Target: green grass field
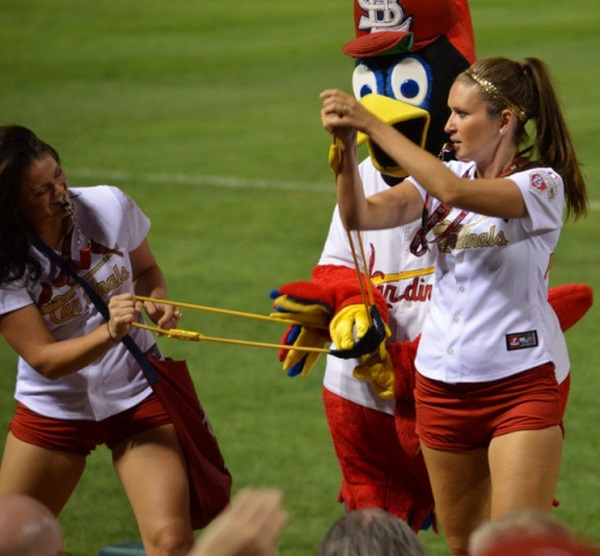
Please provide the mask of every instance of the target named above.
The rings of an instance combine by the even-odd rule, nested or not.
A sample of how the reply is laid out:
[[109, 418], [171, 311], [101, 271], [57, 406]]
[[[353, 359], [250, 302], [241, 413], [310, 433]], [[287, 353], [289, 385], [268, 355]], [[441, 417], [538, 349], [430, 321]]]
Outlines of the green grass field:
[[[270, 312], [269, 291], [287, 281], [308, 278], [321, 250], [335, 201], [331, 173], [327, 165], [328, 135], [320, 128], [318, 92], [333, 86], [349, 89], [353, 61], [341, 53], [341, 46], [354, 36], [351, 0], [288, 2], [265, 0], [249, 3], [140, 0], [85, 2], [69, 0], [0, 0], [0, 122], [28, 125], [60, 151], [71, 185], [116, 184], [132, 195], [153, 220], [150, 241], [170, 282], [171, 299], [263, 314]], [[336, 501], [340, 475], [329, 437], [321, 402], [322, 361], [305, 380], [286, 378], [273, 350], [159, 339], [163, 351], [174, 357], [186, 357], [234, 477], [234, 491], [248, 484], [282, 487], [291, 519], [280, 544], [282, 556], [312, 555], [325, 531], [344, 511]], [[551, 65], [588, 181], [592, 208], [588, 219], [565, 227], [553, 268], [552, 283], [585, 282], [600, 290], [600, 255], [595, 234], [600, 232], [600, 109], [597, 92], [600, 12], [596, 0], [567, 3], [551, 0], [471, 0], [478, 55], [539, 56]], [[597, 398], [600, 394], [600, 316], [595, 306], [578, 326], [567, 333], [573, 370], [564, 458], [557, 496], [562, 503], [556, 512], [580, 534], [600, 545], [600, 423]], [[71, 555], [94, 556], [101, 546], [138, 538], [135, 522], [111, 466], [109, 451], [100, 448], [91, 457], [83, 479], [60, 518]], [[277, 342], [284, 329], [277, 324], [185, 311], [181, 326], [209, 335]], [[0, 344], [0, 425], [4, 431], [12, 415], [16, 357], [4, 344]], [[443, 536], [428, 532], [420, 535], [430, 556], [446, 555]]]

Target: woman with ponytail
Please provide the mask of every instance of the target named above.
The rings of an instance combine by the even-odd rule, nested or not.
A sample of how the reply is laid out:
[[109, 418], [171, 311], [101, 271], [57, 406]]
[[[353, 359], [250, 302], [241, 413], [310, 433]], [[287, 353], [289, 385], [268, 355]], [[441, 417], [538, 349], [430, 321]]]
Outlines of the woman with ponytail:
[[[565, 378], [558, 369], [569, 369], [567, 349], [556, 317], [547, 300], [549, 272], [564, 218], [585, 216], [588, 204], [585, 184], [547, 65], [534, 57], [515, 62], [501, 57], [479, 60], [457, 77], [448, 96], [450, 115], [445, 127], [456, 159], [444, 163], [365, 109], [354, 97], [336, 89], [323, 91], [321, 118], [326, 130], [334, 134], [342, 157], [336, 174], [338, 205], [347, 229], [380, 229], [402, 225], [422, 216], [422, 226], [413, 239], [411, 250], [418, 255], [432, 249], [437, 257], [432, 299], [417, 353], [415, 390], [417, 431], [432, 486], [437, 513], [453, 556], [468, 555], [468, 537], [479, 524], [520, 508], [552, 509], [559, 472], [563, 439], [559, 386]], [[356, 131], [363, 131], [410, 175], [403, 185], [366, 198], [357, 169]]]

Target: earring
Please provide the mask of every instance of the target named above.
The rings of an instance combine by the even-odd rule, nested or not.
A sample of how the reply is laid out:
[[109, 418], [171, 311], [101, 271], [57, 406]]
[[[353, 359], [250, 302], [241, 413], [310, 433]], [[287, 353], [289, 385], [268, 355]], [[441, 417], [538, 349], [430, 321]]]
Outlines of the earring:
[[505, 135], [506, 131], [506, 129], [504, 128], [500, 128], [499, 133], [503, 136]]

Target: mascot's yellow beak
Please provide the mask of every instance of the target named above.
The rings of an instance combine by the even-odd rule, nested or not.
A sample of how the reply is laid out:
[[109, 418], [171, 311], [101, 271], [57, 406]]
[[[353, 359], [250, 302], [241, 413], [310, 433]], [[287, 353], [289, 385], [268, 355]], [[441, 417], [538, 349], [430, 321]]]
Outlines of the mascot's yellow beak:
[[[425, 110], [403, 102], [381, 95], [369, 94], [360, 99], [360, 104], [383, 121], [393, 126], [411, 140], [422, 148], [424, 148], [430, 121], [430, 114]], [[359, 132], [357, 139], [358, 145], [367, 142], [368, 150], [372, 161], [376, 169], [385, 174], [402, 178], [407, 177], [407, 173], [375, 143], [364, 133]]]

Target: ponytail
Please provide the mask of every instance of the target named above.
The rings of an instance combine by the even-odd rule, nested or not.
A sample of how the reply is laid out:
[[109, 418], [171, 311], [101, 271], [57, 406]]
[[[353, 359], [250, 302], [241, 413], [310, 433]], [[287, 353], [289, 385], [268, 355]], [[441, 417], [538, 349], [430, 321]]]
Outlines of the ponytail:
[[[516, 114], [515, 141], [521, 150], [528, 146], [532, 151], [531, 158], [555, 170], [563, 179], [565, 191], [566, 219], [573, 215], [575, 220], [587, 214], [588, 204], [585, 181], [581, 172], [571, 137], [562, 112], [549, 71], [545, 63], [536, 58], [526, 58], [519, 62], [500, 57], [480, 59], [461, 75], [460, 79], [470, 79], [479, 84], [488, 104], [488, 112], [492, 115], [500, 114], [506, 107]], [[535, 137], [531, 146], [529, 140], [525, 125], [531, 119], [535, 124]]]
[[537, 58], [526, 58], [519, 63], [526, 78], [531, 79], [533, 83], [534, 97], [527, 108], [529, 117], [535, 121], [536, 127], [536, 134], [533, 146], [534, 153], [543, 164], [552, 168], [560, 174], [564, 182], [567, 213], [567, 218], [573, 214], [575, 220], [587, 214], [588, 202], [585, 183], [575, 151], [571, 136], [561, 109], [550, 74], [546, 65]]

